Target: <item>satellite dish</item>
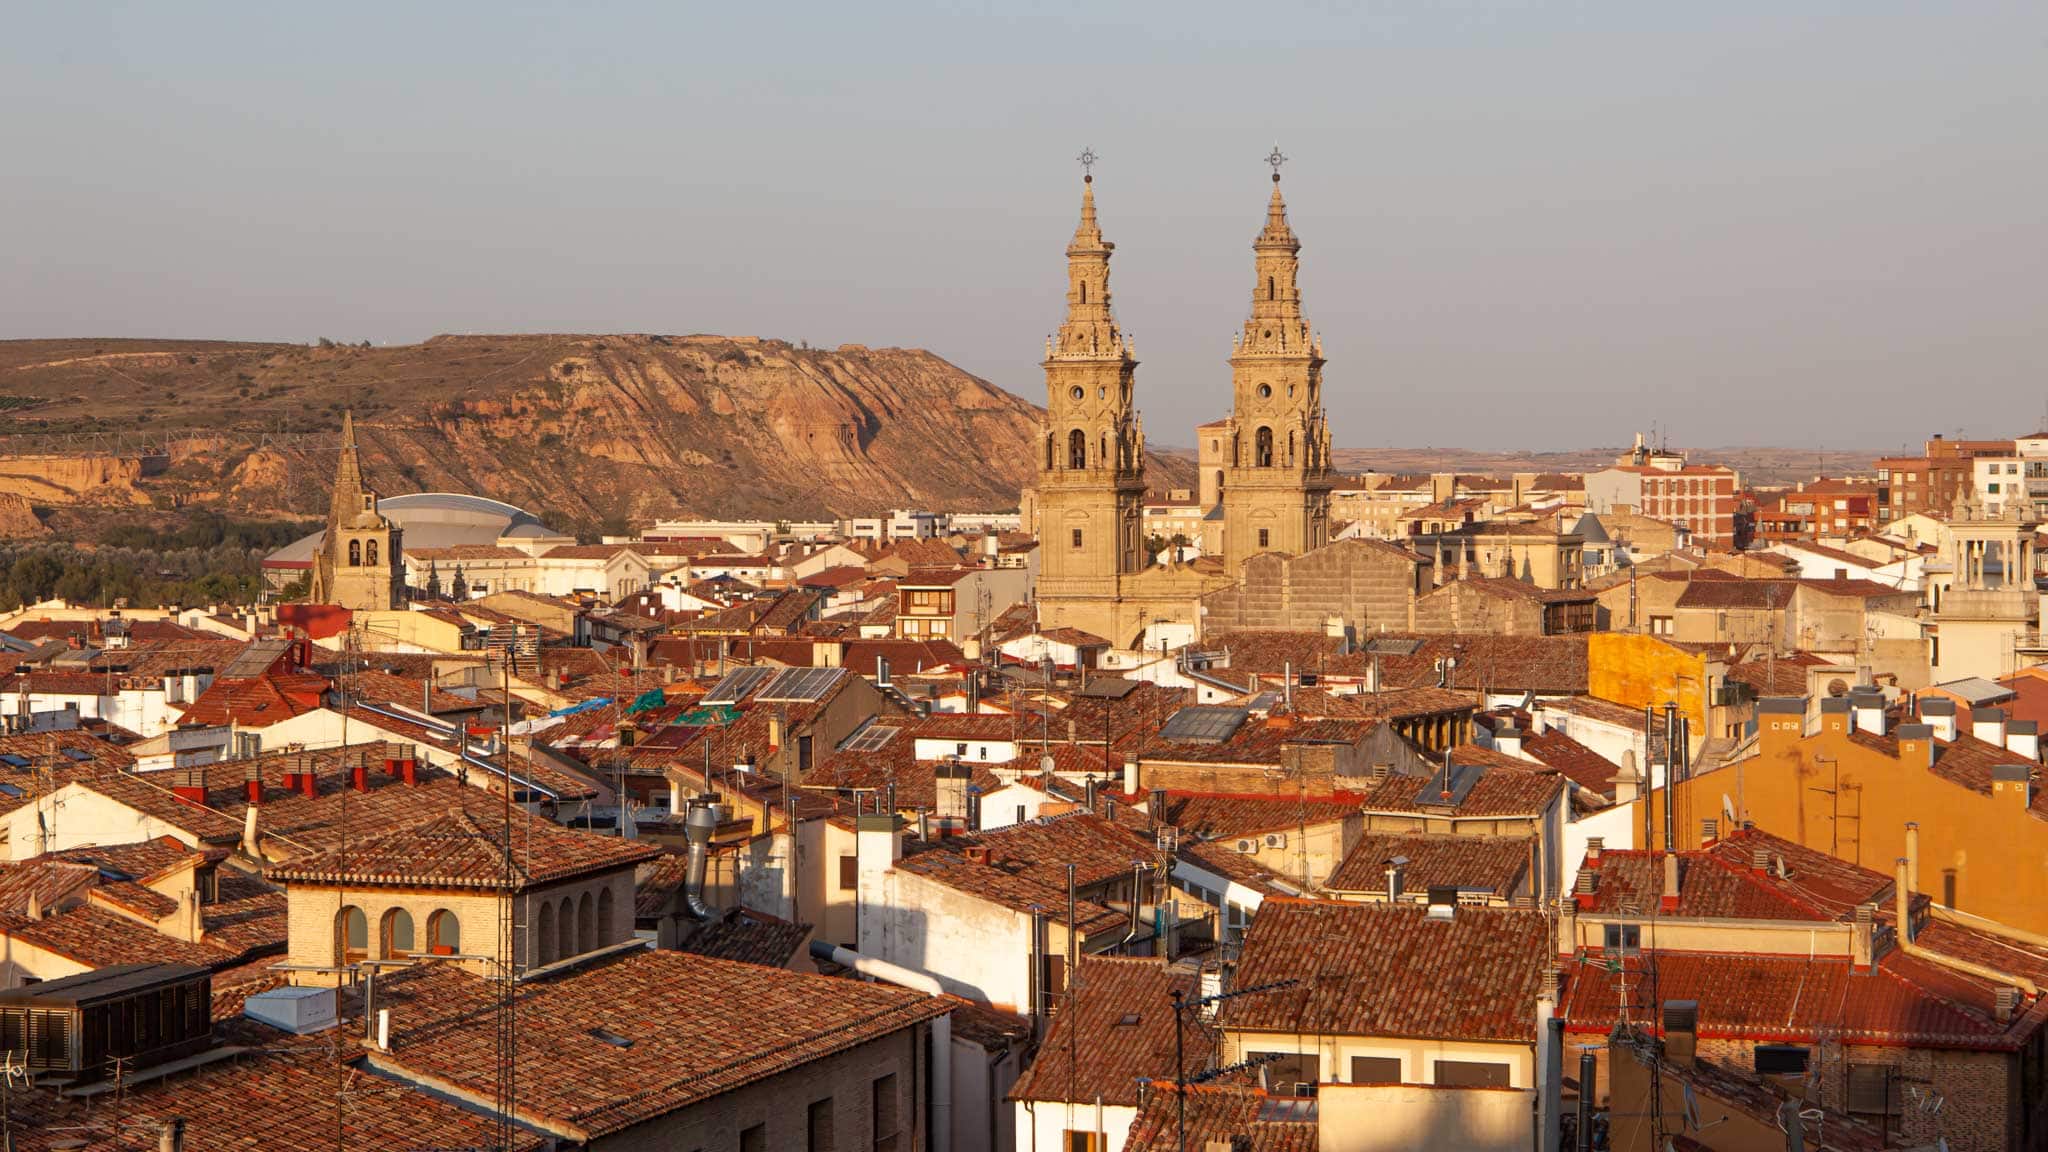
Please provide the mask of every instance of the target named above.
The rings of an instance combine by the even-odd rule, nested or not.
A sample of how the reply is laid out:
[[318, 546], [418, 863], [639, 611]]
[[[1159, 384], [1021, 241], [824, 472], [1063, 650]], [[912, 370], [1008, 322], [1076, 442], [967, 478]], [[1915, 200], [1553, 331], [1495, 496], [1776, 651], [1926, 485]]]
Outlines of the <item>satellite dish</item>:
[[1722, 813], [1726, 825], [1732, 832], [1736, 823], [1736, 817], [1731, 798], [1724, 792], [1721, 798]]

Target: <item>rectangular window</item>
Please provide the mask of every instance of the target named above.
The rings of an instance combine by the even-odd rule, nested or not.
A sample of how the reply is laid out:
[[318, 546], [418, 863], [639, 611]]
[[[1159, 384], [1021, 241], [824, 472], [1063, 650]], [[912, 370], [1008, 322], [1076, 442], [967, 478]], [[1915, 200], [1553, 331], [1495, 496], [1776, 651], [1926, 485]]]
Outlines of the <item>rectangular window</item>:
[[1847, 1110], [1852, 1113], [1885, 1116], [1902, 1115], [1897, 1069], [1891, 1065], [1850, 1063], [1848, 1067], [1847, 1088]]
[[1612, 923], [1604, 925], [1604, 948], [1608, 955], [1630, 956], [1639, 954], [1641, 926], [1636, 924], [1619, 924]]
[[1790, 1045], [1762, 1044], [1755, 1046], [1753, 1055], [1754, 1071], [1761, 1075], [1804, 1075], [1807, 1071], [1810, 1053], [1806, 1047]]
[[1671, 616], [1656, 616], [1652, 615], [1650, 619], [1650, 630], [1652, 635], [1664, 636], [1674, 634], [1674, 622]]
[[1350, 1062], [1350, 1083], [1358, 1084], [1401, 1083], [1402, 1079], [1401, 1059], [1396, 1057], [1353, 1056]]
[[1251, 1058], [1265, 1060], [1261, 1067], [1271, 1094], [1281, 1096], [1314, 1096], [1320, 1076], [1319, 1057], [1314, 1054], [1284, 1053], [1250, 1053]]
[[891, 1073], [880, 1077], [872, 1082], [872, 1117], [873, 1147], [876, 1152], [895, 1152], [899, 1127], [897, 1081], [895, 1074]]
[[833, 1152], [834, 1136], [833, 1099], [828, 1097], [810, 1104], [807, 1111], [806, 1142], [806, 1152]]
[[1064, 1130], [1064, 1152], [1104, 1152], [1100, 1134], [1090, 1131]]
[[765, 1123], [752, 1125], [740, 1132], [739, 1147], [739, 1152], [766, 1152]]
[[858, 865], [858, 854], [846, 854], [839, 857], [838, 887], [842, 891], [854, 891], [857, 887]]
[[1261, 549], [1269, 548], [1270, 544], [1270, 530], [1265, 528], [1260, 528], [1258, 531], [1258, 544]]
[[1083, 529], [1074, 527], [1071, 531], [1072, 548], [1078, 549], [1083, 546]]
[[1445, 1087], [1486, 1088], [1505, 1088], [1510, 1086], [1510, 1066], [1504, 1063], [1446, 1060], [1437, 1060], [1434, 1064], [1434, 1084]]

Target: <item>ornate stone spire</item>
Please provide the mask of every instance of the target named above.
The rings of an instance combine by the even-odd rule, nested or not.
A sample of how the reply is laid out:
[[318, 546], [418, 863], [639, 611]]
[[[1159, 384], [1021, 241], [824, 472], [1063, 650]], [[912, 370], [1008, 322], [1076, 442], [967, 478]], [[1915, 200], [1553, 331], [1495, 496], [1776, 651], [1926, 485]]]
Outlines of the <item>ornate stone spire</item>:
[[1295, 356], [1314, 354], [1309, 327], [1303, 315], [1297, 281], [1300, 243], [1290, 227], [1280, 186], [1279, 164], [1285, 160], [1276, 148], [1267, 161], [1274, 165], [1273, 182], [1265, 226], [1254, 240], [1255, 280], [1252, 306], [1238, 345], [1240, 354], [1286, 355]]
[[[1066, 252], [1069, 268], [1068, 312], [1051, 348], [1053, 358], [1121, 358], [1127, 353], [1110, 308], [1109, 261], [1115, 246], [1104, 239], [1097, 219], [1091, 174], [1085, 175], [1080, 220]], [[1092, 163], [1092, 154], [1084, 153], [1084, 163]]]

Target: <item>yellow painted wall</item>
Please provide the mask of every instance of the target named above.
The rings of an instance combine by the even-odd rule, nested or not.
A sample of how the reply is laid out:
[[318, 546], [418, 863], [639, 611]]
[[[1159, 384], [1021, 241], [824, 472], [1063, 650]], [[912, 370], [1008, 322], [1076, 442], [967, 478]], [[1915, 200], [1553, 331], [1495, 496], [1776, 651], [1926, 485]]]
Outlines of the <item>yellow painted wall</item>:
[[1702, 708], [1707, 686], [1707, 662], [1704, 654], [1684, 650], [1653, 636], [1621, 633], [1593, 633], [1588, 636], [1589, 695], [1636, 709], [1676, 700], [1681, 714], [1691, 720], [1695, 735], [1704, 734], [1705, 717]]

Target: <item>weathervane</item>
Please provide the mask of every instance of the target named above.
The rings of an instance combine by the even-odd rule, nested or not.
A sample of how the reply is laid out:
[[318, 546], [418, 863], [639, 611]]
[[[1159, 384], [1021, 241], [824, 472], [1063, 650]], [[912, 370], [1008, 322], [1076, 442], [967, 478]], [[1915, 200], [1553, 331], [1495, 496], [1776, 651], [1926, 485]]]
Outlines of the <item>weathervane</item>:
[[1276, 144], [1270, 154], [1263, 159], [1273, 168], [1273, 180], [1276, 184], [1280, 179], [1280, 170], [1282, 166], [1288, 159], [1280, 150]]
[[1092, 147], [1084, 147], [1084, 151], [1077, 156], [1077, 160], [1081, 163], [1084, 169], [1084, 182], [1092, 182], [1092, 165], [1100, 158], [1092, 151]]

